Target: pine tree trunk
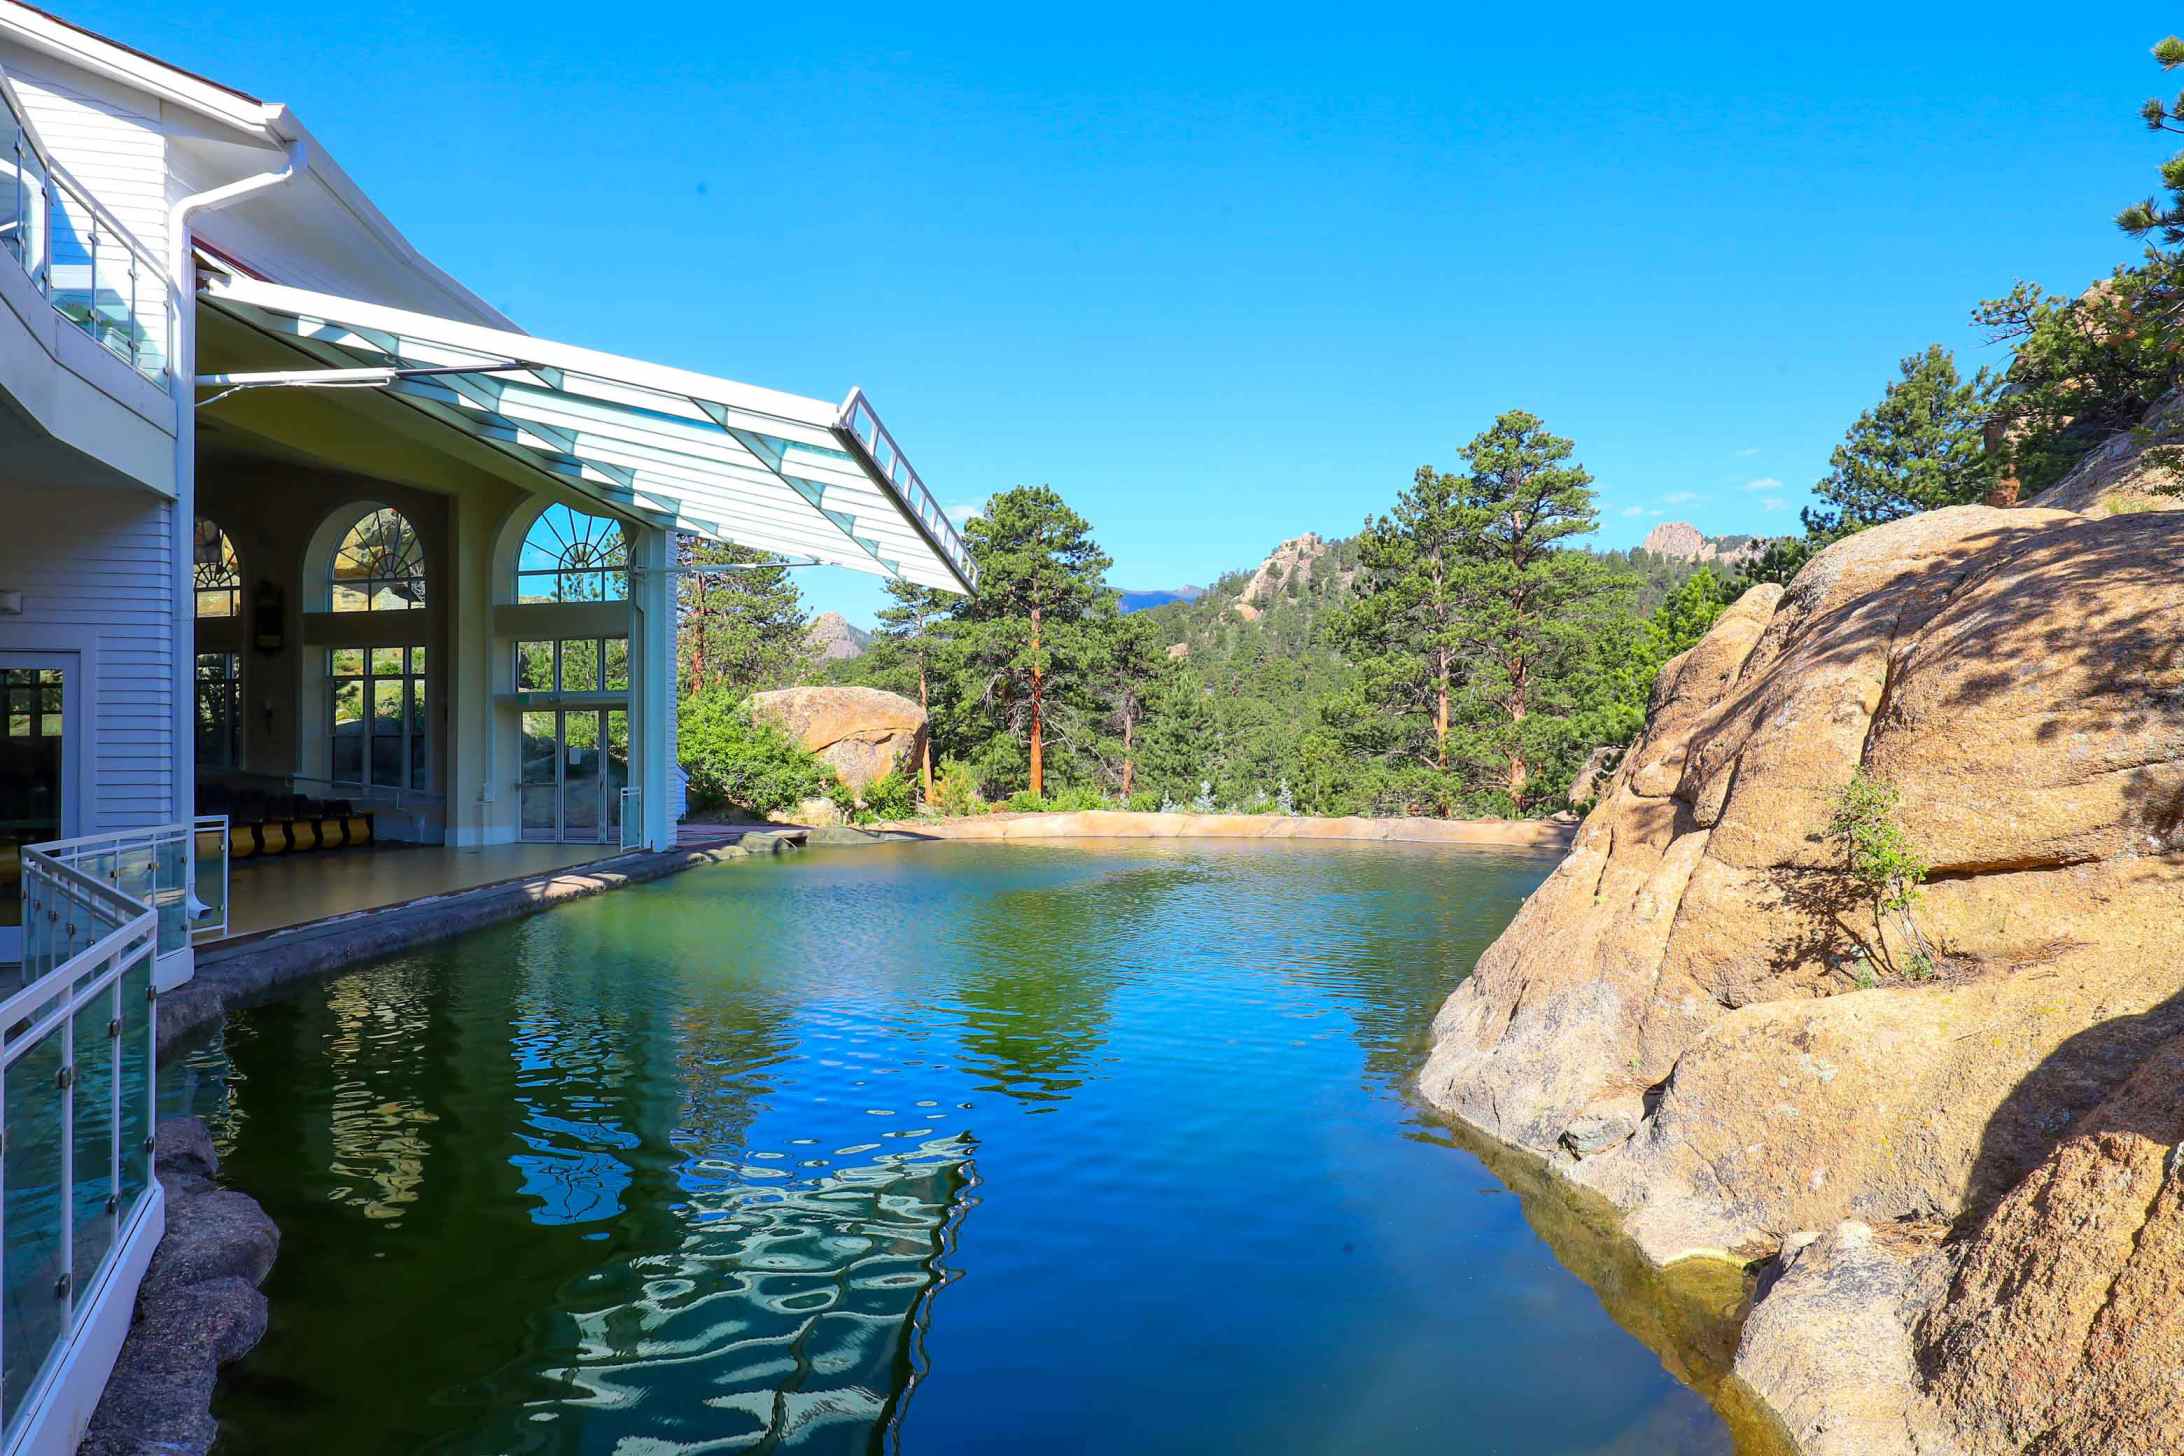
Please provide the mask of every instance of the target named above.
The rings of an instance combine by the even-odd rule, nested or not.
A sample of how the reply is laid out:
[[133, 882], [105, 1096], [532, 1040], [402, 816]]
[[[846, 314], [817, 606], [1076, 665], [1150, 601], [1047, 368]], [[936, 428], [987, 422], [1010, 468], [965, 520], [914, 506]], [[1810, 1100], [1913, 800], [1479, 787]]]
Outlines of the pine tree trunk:
[[921, 657], [919, 665], [920, 708], [928, 714], [925, 737], [921, 745], [921, 780], [923, 799], [929, 803], [933, 796], [932, 735], [929, 713], [927, 678], [925, 665]]
[[1029, 792], [1035, 796], [1043, 796], [1043, 673], [1040, 664], [1042, 610], [1035, 606], [1031, 611], [1031, 649], [1032, 653], [1030, 742], [1029, 749]]
[[1134, 764], [1132, 755], [1134, 720], [1132, 715], [1125, 715], [1123, 722], [1123, 744], [1125, 751], [1121, 779], [1121, 794], [1127, 808], [1127, 802], [1133, 792], [1134, 772]]
[[1447, 651], [1443, 648], [1438, 655], [1436, 720], [1435, 727], [1437, 742], [1438, 766], [1445, 773], [1448, 766], [1448, 744], [1450, 709], [1450, 675]]
[[[1529, 776], [1529, 769], [1520, 744], [1513, 742], [1509, 755], [1509, 793], [1514, 810], [1521, 812]], [[1509, 708], [1513, 726], [1521, 726], [1527, 715], [1527, 676], [1525, 666], [1520, 659], [1512, 676], [1513, 685]]]

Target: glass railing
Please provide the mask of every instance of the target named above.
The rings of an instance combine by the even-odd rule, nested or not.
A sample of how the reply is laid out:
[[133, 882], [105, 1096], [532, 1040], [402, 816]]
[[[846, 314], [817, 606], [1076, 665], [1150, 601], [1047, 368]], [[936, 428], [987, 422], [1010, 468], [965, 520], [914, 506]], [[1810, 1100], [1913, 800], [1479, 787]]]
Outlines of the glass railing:
[[629, 786], [619, 790], [619, 847], [624, 850], [643, 848], [644, 834], [642, 807], [642, 792], [639, 787]]
[[157, 857], [115, 864], [111, 881], [53, 855], [49, 845], [24, 849], [25, 981], [0, 999], [0, 1113], [4, 1113], [4, 1143], [0, 1143], [0, 1441], [9, 1451], [61, 1445], [46, 1416], [47, 1410], [88, 1409], [106, 1372], [96, 1359], [74, 1359], [78, 1345], [107, 1308], [134, 1304], [136, 1279], [116, 1272], [143, 1269], [142, 1254], [156, 1234], [152, 1169], [156, 1033], [153, 969], [160, 931], [160, 913], [144, 892], [159, 881]]
[[[179, 950], [196, 939], [226, 932], [229, 859], [228, 818], [223, 816], [201, 816], [192, 822], [113, 832], [36, 846], [41, 859], [76, 872], [70, 882], [45, 887], [56, 899], [45, 916], [34, 915], [29, 878], [25, 880], [24, 977], [29, 981], [38, 967], [49, 967], [78, 953], [112, 928], [117, 905], [145, 905], [156, 915], [157, 951], [163, 955]], [[84, 884], [95, 886], [106, 898], [93, 904]]]
[[59, 314], [164, 389], [171, 347], [172, 321], [164, 270], [155, 257], [113, 215], [66, 175], [41, 145], [4, 71], [0, 71], [0, 250], [12, 257]]

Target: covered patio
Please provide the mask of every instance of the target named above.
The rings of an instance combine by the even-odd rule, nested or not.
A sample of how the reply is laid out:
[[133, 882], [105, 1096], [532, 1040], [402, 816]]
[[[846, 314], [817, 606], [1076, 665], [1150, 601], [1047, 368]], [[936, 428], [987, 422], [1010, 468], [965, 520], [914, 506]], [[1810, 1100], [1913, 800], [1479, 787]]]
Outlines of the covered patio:
[[832, 565], [967, 592], [976, 580], [968, 549], [859, 389], [837, 405], [494, 329], [266, 282], [233, 257], [198, 253], [195, 616], [197, 807], [238, 823], [230, 938], [675, 844], [675, 622], [684, 574], [676, 541], [690, 535], [733, 542], [788, 562]]

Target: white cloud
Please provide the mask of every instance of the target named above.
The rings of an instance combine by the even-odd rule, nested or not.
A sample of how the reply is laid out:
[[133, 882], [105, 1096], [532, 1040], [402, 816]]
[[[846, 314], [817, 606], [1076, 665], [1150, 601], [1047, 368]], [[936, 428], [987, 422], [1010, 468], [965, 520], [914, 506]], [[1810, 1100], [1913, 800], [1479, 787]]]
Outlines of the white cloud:
[[1646, 514], [1646, 508], [1638, 505], [1631, 505], [1621, 509], [1619, 513], [1623, 518], [1636, 518]]
[[1662, 498], [1665, 505], [1676, 505], [1690, 503], [1700, 499], [1698, 493], [1687, 490], [1679, 490], [1666, 493]]
[[1758, 493], [1779, 491], [1783, 484], [1779, 479], [1772, 477], [1758, 477], [1748, 481], [1741, 487], [1745, 492]]
[[952, 505], [945, 508], [946, 515], [960, 525], [982, 512], [984, 508], [984, 502]]
[[1736, 456], [1740, 458], [1750, 458], [1758, 456], [1761, 452], [1758, 447], [1747, 447], [1735, 451]]
[[1784, 510], [1787, 506], [1787, 501], [1779, 497], [1766, 497], [1760, 502], [1762, 509], [1770, 512]]

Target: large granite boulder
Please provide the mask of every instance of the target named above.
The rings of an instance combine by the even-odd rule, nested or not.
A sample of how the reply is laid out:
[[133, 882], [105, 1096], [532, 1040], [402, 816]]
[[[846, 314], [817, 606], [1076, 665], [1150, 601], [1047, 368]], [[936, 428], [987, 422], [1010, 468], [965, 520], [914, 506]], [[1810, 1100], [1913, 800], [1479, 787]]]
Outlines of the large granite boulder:
[[[1839, 1403], [1801, 1425], [1864, 1432], [1857, 1449], [2001, 1451], [2032, 1429], [2066, 1431], [2038, 1451], [2177, 1449], [2179, 1330], [2159, 1321], [2086, 1328], [2048, 1263], [2066, 1239], [2113, 1226], [2071, 1255], [2083, 1290], [2152, 1290], [2184, 1269], [2184, 1228], [2149, 1214], [2149, 1201], [2184, 1194], [2162, 1156], [2184, 1129], [2111, 1104], [2184, 1030], [2184, 524], [2175, 515], [1955, 507], [1849, 537], [1816, 558], [1786, 590], [1755, 588], [1661, 676], [1647, 733], [1626, 757], [1566, 858], [1442, 1009], [1421, 1087], [1430, 1101], [1483, 1131], [1531, 1150], [1626, 1211], [1625, 1229], [1649, 1257], [1798, 1255], [1756, 1313], [1739, 1373], [1785, 1408], [1858, 1383], [1810, 1378], [1831, 1321], [1789, 1318], [1791, 1294], [1818, 1312], [1878, 1301], [1902, 1357], [1860, 1414]], [[1848, 889], [1826, 831], [1834, 796], [1861, 765], [1900, 790], [1900, 823], [1934, 869], [1917, 914], [1940, 954], [1937, 974], [1915, 979], [1899, 932]], [[2124, 1419], [2152, 1423], [2147, 1445], [2102, 1445]], [[1966, 1260], [1947, 1305], [1930, 1261]], [[2106, 1107], [2142, 1132], [2128, 1147], [2100, 1120]], [[2141, 1228], [2168, 1240], [2165, 1254], [2130, 1247]], [[1964, 1432], [1931, 1444], [1942, 1407]], [[2012, 1377], [2028, 1341], [2043, 1349]]]
[[799, 687], [755, 694], [751, 702], [754, 721], [776, 724], [804, 747], [832, 766], [852, 791], [860, 793], [874, 779], [917, 762], [927, 730], [927, 715], [915, 702], [901, 695], [865, 687]]

